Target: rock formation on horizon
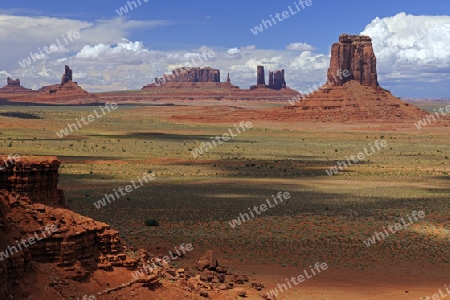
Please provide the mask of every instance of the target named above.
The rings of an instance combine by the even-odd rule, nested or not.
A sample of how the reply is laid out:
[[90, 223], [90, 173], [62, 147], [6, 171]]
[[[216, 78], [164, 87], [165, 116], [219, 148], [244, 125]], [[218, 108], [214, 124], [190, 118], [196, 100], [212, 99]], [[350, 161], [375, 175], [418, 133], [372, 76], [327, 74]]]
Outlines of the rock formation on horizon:
[[8, 77], [7, 78], [7, 85], [10, 86], [21, 86], [20, 83], [20, 79], [17, 79], [13, 80], [12, 78]]
[[265, 85], [265, 73], [264, 66], [258, 65], [257, 68], [257, 85]]
[[[379, 85], [377, 80], [376, 59], [372, 45], [372, 39], [368, 36], [340, 34], [339, 41], [333, 44], [331, 50], [331, 55], [330, 66], [328, 70], [327, 77], [329, 82], [333, 82], [335, 86], [340, 86], [349, 81], [354, 80], [365, 86], [371, 86], [375, 87]], [[338, 77], [339, 71], [349, 70], [350, 76], [345, 77], [339, 76]]]
[[62, 74], [62, 78], [61, 85], [65, 85], [63, 84], [70, 82], [68, 81], [72, 81], [72, 69], [67, 65], [65, 65], [65, 71], [63, 75]]
[[141, 90], [160, 89], [163, 91], [175, 90], [181, 90], [198, 89], [200, 88], [208, 90], [223, 89], [229, 90], [230, 89], [235, 90], [240, 88], [231, 84], [229, 74], [228, 74], [226, 82], [220, 82], [220, 70], [207, 67], [202, 68], [189, 68], [191, 69], [180, 68], [173, 70], [170, 75], [165, 74], [161, 77], [155, 78], [155, 82], [144, 86]]
[[9, 77], [7, 77], [7, 85], [0, 89], [0, 94], [3, 93], [12, 94], [16, 93], [17, 94], [34, 92], [30, 89], [28, 89], [21, 86], [20, 79], [15, 79], [15, 80]]
[[367, 36], [341, 34], [338, 43], [333, 44], [331, 50], [330, 67], [327, 74], [328, 82], [317, 90], [307, 95], [294, 97], [289, 101], [291, 105], [284, 107], [285, 111], [296, 112], [291, 117], [303, 120], [311, 120], [335, 122], [371, 120], [376, 121], [404, 120], [419, 119], [427, 113], [409, 103], [404, 102], [379, 86], [377, 79], [376, 58], [372, 47], [371, 38]]
[[160, 78], [155, 78], [155, 84], [162, 81], [169, 82], [220, 82], [220, 71], [217, 69], [213, 69], [209, 67], [205, 67], [203, 68], [192, 68], [188, 70], [181, 68], [173, 70], [171, 75], [165, 75]]
[[61, 83], [48, 86], [45, 86], [37, 91], [41, 94], [35, 97], [34, 102], [71, 103], [69, 102], [84, 103], [91, 103], [97, 101], [98, 97], [86, 91], [78, 85], [78, 83], [73, 81], [73, 72], [68, 65], [65, 65], [64, 72], [61, 77]]
[[257, 68], [257, 84], [250, 87], [250, 90], [265, 89], [279, 90], [284, 89], [286, 88], [286, 84], [284, 72], [284, 69], [281, 70], [269, 71], [269, 85], [265, 85], [265, 73], [264, 66], [258, 65]]
[[276, 70], [275, 72], [270, 72], [269, 70], [269, 87], [270, 89], [279, 90], [286, 88], [286, 84], [284, 72], [284, 69], [280, 70]]

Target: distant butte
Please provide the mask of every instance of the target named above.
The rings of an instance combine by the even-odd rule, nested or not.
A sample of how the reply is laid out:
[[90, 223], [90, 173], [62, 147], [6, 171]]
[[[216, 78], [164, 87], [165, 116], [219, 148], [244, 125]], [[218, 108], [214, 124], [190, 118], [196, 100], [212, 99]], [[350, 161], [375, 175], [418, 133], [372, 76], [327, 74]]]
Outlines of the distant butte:
[[49, 86], [45, 86], [38, 90], [40, 94], [36, 96], [33, 102], [50, 103], [85, 104], [90, 103], [94, 103], [98, 101], [98, 97], [86, 91], [79, 86], [77, 82], [72, 81], [72, 70], [69, 66], [65, 65], [65, 69], [61, 79], [61, 83]]
[[172, 71], [172, 74], [166, 75], [165, 73], [162, 77], [156, 78], [154, 83], [144, 86], [141, 90], [165, 89], [166, 90], [175, 89], [198, 88], [215, 89], [213, 88], [238, 89], [239, 87], [232, 85], [229, 81], [221, 83], [220, 80], [220, 70], [207, 67], [202, 68], [191, 68], [187, 69], [183, 68], [179, 68]]
[[34, 92], [30, 89], [25, 88], [21, 86], [20, 79], [16, 79], [14, 80], [9, 77], [7, 79], [7, 85], [6, 85], [0, 89], [0, 94], [4, 93], [7, 94], [16, 94], [31, 93]]
[[[257, 85], [249, 89], [241, 89], [231, 83], [231, 78], [228, 72], [226, 82], [220, 82], [220, 71], [209, 67], [201, 68], [192, 68], [188, 70], [184, 68], [173, 70], [171, 75], [164, 75], [158, 78], [155, 78], [155, 82], [145, 86], [141, 89], [152, 93], [135, 95], [141, 100], [144, 99], [149, 101], [156, 100], [196, 100], [200, 101], [205, 100], [251, 100], [274, 101], [287, 101], [294, 96], [298, 94], [298, 92], [287, 87], [284, 76], [284, 70], [269, 72], [269, 85], [265, 85], [264, 70], [264, 66], [258, 66], [257, 77]], [[119, 97], [113, 97], [108, 95], [107, 98], [115, 101], [120, 101]], [[133, 95], [127, 94], [127, 100], [132, 99]]]
[[277, 90], [286, 89], [287, 85], [286, 87], [285, 74], [284, 69], [280, 70], [273, 71], [269, 71], [269, 85], [265, 85], [265, 73], [264, 66], [258, 65], [257, 68], [257, 84], [250, 87], [250, 90], [264, 89], [268, 89]]

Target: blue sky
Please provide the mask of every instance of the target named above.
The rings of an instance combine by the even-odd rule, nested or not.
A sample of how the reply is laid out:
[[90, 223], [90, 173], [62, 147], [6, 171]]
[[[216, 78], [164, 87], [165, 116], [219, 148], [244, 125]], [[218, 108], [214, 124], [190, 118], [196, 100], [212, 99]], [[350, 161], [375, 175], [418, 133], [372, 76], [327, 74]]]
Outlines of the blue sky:
[[[102, 2], [82, 0], [46, 3], [26, 0], [22, 1], [8, 1], [0, 6], [0, 37], [2, 53], [8, 52], [0, 62], [0, 75], [9, 75], [20, 78], [25, 86], [36, 88], [41, 85], [53, 83], [60, 77], [64, 64], [69, 63], [79, 77], [78, 82], [85, 88], [92, 91], [127, 89], [138, 89], [164, 73], [184, 64], [191, 57], [208, 48], [216, 53], [216, 58], [204, 64], [220, 68], [223, 74], [230, 72], [233, 83], [245, 88], [254, 83], [256, 64], [261, 63], [272, 69], [286, 68], [287, 84], [298, 90], [307, 90], [312, 84], [324, 81], [332, 43], [337, 41], [341, 33], [370, 33], [374, 41], [374, 48], [377, 55], [380, 83], [400, 97], [448, 97], [450, 93], [450, 52], [447, 44], [450, 36], [450, 2], [442, 0], [418, 1], [355, 1], [311, 0], [312, 5], [301, 9], [298, 13], [255, 35], [249, 30], [260, 24], [262, 19], [269, 20], [269, 15], [288, 11], [288, 6], [294, 7], [296, 0], [263, 2], [251, 0], [241, 1], [153, 1], [135, 0], [138, 6], [121, 17], [116, 12], [120, 7], [127, 6], [127, 1], [111, 0]], [[45, 45], [49, 45], [69, 31], [79, 31], [81, 39], [68, 43], [66, 51], [56, 51], [26, 67], [21, 67], [18, 62]]]

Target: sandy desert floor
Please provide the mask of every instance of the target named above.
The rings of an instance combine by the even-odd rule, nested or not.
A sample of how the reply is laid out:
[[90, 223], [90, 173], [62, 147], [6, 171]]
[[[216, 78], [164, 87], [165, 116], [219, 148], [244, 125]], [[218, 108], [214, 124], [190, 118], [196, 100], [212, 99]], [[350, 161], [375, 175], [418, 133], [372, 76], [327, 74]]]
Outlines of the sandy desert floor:
[[[38, 118], [0, 116], [2, 152], [24, 155], [56, 155], [62, 161], [60, 186], [65, 192], [67, 202], [74, 211], [112, 225], [129, 245], [161, 254], [182, 243], [192, 243], [195, 249], [174, 266], [187, 267], [207, 250], [212, 249], [216, 252], [220, 263], [265, 284], [263, 291], [249, 290], [248, 299], [262, 299], [258, 294], [267, 292], [290, 277], [299, 275], [315, 262], [326, 262], [329, 268], [316, 276], [280, 294], [277, 299], [412, 299], [431, 296], [450, 284], [450, 202], [449, 198], [450, 136], [448, 123], [435, 123], [418, 130], [411, 121], [395, 124], [374, 122], [341, 124], [265, 121], [252, 119], [252, 111], [277, 107], [283, 103], [216, 102], [186, 103], [173, 106], [137, 105], [119, 105], [119, 109], [61, 139], [55, 134], [81, 116], [88, 116], [96, 107], [0, 106], [0, 112], [18, 112], [27, 113]], [[149, 171], [157, 175], [154, 181], [99, 209], [92, 204], [107, 194]], [[222, 135], [241, 121], [251, 121], [253, 127], [196, 158], [190, 152], [217, 135]], [[388, 145], [361, 162], [352, 165], [333, 176], [328, 176], [326, 170], [353, 154], [357, 154], [377, 140], [385, 140]], [[229, 222], [256, 205], [260, 205], [281, 191], [290, 193], [290, 199], [233, 228]], [[386, 226], [397, 224], [414, 211], [424, 211], [425, 217], [368, 247], [363, 242]], [[163, 286], [144, 299], [197, 299], [170, 288], [171, 282], [163, 282]], [[109, 279], [93, 274], [94, 285], [85, 288], [93, 293]], [[221, 121], [221, 115], [239, 111], [237, 122]], [[141, 299], [138, 294], [117, 293], [114, 299]], [[142, 223], [149, 218], [158, 219], [160, 227], [147, 227]], [[217, 296], [213, 299], [236, 299], [236, 291]]]

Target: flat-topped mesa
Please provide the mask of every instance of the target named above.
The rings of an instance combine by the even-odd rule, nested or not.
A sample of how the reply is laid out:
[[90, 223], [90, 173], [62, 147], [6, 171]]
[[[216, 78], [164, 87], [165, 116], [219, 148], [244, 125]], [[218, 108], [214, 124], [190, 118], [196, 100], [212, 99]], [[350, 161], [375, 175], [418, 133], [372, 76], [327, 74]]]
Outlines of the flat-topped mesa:
[[65, 71], [63, 75], [62, 74], [62, 78], [61, 85], [63, 85], [68, 82], [71, 81], [72, 81], [72, 69], [67, 65], [65, 65]]
[[[372, 40], [369, 36], [355, 35], [341, 34], [339, 38], [339, 42], [333, 44], [331, 50], [330, 69], [329, 67], [327, 77], [329, 82], [336, 86], [341, 86], [345, 83], [352, 80], [358, 81], [362, 85], [375, 87], [379, 86], [377, 79], [376, 60], [372, 45]], [[341, 74], [346, 70], [351, 74], [346, 77], [342, 76], [338, 76], [335, 74]]]
[[220, 82], [220, 71], [217, 69], [213, 69], [209, 67], [205, 67], [203, 68], [194, 68], [188, 69], [180, 68], [173, 70], [171, 75], [165, 75], [160, 78], [155, 78], [155, 83], [168, 82], [195, 82], [193, 83], [200, 82]]
[[21, 86], [20, 81], [20, 79], [17, 79], [13, 80], [12, 78], [8, 77], [7, 78], [7, 86]]

